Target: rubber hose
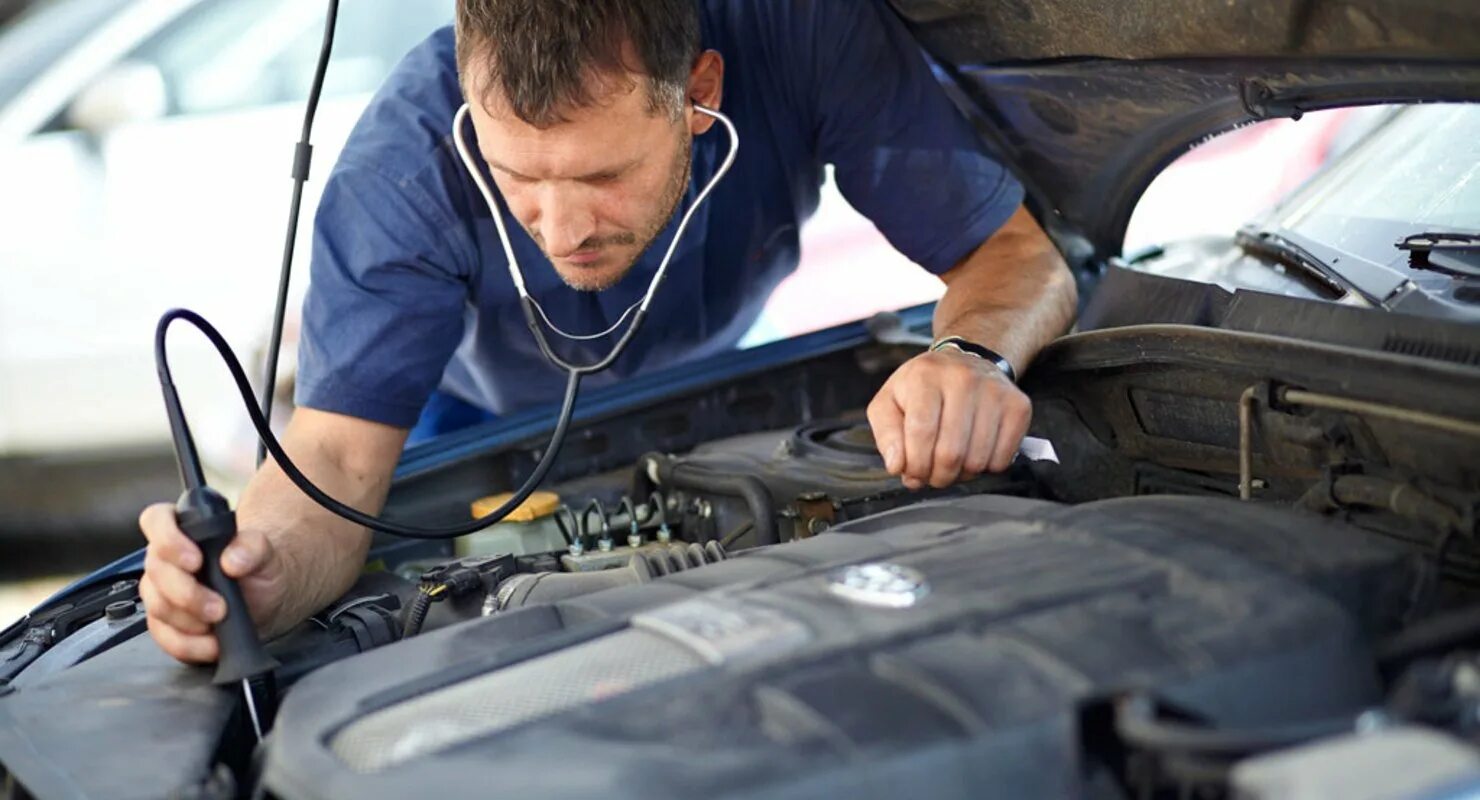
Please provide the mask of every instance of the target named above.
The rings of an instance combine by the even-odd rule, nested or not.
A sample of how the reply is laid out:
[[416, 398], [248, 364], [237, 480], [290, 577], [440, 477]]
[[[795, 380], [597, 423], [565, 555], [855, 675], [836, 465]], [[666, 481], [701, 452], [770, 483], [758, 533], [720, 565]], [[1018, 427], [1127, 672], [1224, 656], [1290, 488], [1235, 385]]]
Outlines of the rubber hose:
[[1460, 512], [1435, 498], [1406, 484], [1377, 477], [1358, 475], [1340, 475], [1332, 482], [1332, 498], [1341, 504], [1385, 509], [1405, 518], [1415, 520], [1444, 531], [1464, 532], [1464, 519]]
[[769, 488], [758, 478], [748, 475], [731, 475], [714, 472], [698, 465], [673, 459], [661, 454], [648, 454], [639, 461], [637, 481], [641, 482], [652, 466], [660, 485], [744, 499], [755, 526], [756, 541], [758, 545], [776, 544], [781, 541], [775, 519], [775, 504]]
[[1382, 642], [1376, 649], [1377, 660], [1388, 673], [1401, 665], [1419, 658], [1444, 654], [1458, 648], [1470, 645], [1480, 640], [1480, 606], [1471, 606], [1444, 613], [1404, 629]]

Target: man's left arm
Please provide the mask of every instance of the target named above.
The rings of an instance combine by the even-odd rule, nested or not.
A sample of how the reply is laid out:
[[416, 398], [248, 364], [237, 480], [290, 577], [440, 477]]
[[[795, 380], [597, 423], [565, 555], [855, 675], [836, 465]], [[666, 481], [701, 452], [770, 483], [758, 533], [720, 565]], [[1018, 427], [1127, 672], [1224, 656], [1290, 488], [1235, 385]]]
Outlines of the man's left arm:
[[[1003, 472], [1014, 458], [1031, 421], [1031, 405], [1027, 396], [990, 361], [950, 348], [915, 357], [895, 371], [868, 408], [868, 418], [887, 468], [910, 488], [941, 487], [988, 472]], [[1057, 249], [1026, 209], [1020, 206], [1004, 225], [942, 277], [948, 288], [933, 317], [936, 340], [954, 335], [986, 347], [1005, 357], [1020, 376], [1043, 347], [1070, 327], [1077, 305], [1075, 283]]]

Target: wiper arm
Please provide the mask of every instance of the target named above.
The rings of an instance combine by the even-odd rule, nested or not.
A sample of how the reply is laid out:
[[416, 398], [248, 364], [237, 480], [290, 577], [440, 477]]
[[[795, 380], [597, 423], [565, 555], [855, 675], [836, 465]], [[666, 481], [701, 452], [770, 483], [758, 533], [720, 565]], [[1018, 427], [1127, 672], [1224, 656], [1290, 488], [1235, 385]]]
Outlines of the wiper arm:
[[1354, 293], [1375, 307], [1386, 308], [1381, 299], [1373, 296], [1346, 278], [1337, 270], [1319, 259], [1300, 246], [1272, 232], [1243, 228], [1235, 236], [1235, 244], [1246, 252], [1272, 260], [1280, 264], [1297, 269], [1315, 281], [1337, 298]]
[[1405, 237], [1394, 246], [1409, 253], [1409, 263], [1412, 268], [1430, 270], [1460, 277], [1480, 278], [1480, 235], [1456, 232], [1424, 232]]

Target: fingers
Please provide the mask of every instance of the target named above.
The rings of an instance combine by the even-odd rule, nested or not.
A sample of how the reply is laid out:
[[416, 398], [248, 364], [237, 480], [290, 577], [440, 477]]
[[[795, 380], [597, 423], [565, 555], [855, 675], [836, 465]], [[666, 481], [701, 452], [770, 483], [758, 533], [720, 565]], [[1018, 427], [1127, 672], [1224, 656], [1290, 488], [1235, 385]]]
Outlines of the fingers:
[[222, 553], [221, 562], [223, 572], [228, 576], [239, 580], [262, 569], [271, 557], [272, 550], [265, 535], [258, 531], [239, 529], [232, 541]]
[[942, 397], [939, 388], [930, 381], [912, 381], [900, 389], [904, 417], [903, 432], [905, 461], [901, 476], [905, 487], [915, 490], [923, 488], [930, 478], [935, 447], [942, 410]]
[[152, 616], [148, 618], [147, 624], [151, 635], [165, 652], [178, 660], [193, 664], [207, 664], [216, 661], [219, 655], [219, 645], [214, 635], [195, 635], [182, 632]]
[[988, 469], [993, 472], [1002, 472], [1007, 470], [1020, 449], [1022, 441], [1030, 426], [1032, 415], [1031, 403], [1025, 394], [1013, 388], [1003, 398], [1000, 404], [1002, 410], [1001, 421]]
[[202, 552], [177, 526], [173, 507], [168, 504], [157, 504], [145, 509], [139, 520], [140, 528], [148, 542], [140, 590], [151, 635], [164, 651], [177, 659], [191, 663], [203, 663], [216, 659], [217, 645], [210, 626], [225, 616], [225, 605], [222, 599], [199, 582], [195, 574], [202, 566]]
[[901, 475], [904, 466], [903, 439], [904, 415], [893, 393], [894, 381], [889, 381], [880, 391], [867, 408], [867, 416], [877, 448], [884, 460], [886, 470], [893, 475]]
[[200, 583], [196, 575], [185, 571], [157, 557], [151, 547], [145, 559], [145, 574], [141, 584], [141, 593], [149, 616], [156, 617], [187, 633], [202, 634], [209, 632], [209, 626], [225, 618], [225, 604], [220, 596]]
[[979, 476], [989, 470], [999, 437], [1000, 419], [994, 404], [983, 402], [978, 407], [979, 416], [974, 424], [965, 462], [962, 468], [962, 479], [970, 479]]
[[956, 371], [942, 377], [948, 385], [942, 395], [942, 406], [929, 473], [929, 484], [935, 488], [945, 488], [958, 480], [965, 466], [975, 427], [996, 424], [991, 418], [990, 407], [980, 405], [973, 375], [962, 371]]
[[148, 543], [150, 553], [189, 572], [196, 572], [202, 565], [201, 550], [177, 527], [174, 506], [166, 503], [150, 505], [141, 514], [139, 520], [140, 528]]
[[889, 473], [900, 477], [905, 486], [912, 489], [923, 488], [930, 477], [941, 408], [941, 394], [931, 383], [913, 379], [902, 367], [872, 401], [867, 411], [874, 437]]

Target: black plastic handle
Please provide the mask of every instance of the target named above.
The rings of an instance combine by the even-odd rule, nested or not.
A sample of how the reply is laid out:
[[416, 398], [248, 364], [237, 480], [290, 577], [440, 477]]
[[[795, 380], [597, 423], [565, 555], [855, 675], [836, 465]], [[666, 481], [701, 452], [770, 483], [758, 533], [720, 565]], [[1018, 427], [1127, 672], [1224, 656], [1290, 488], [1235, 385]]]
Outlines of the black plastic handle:
[[277, 666], [277, 662], [264, 650], [237, 582], [222, 571], [220, 563], [221, 554], [236, 535], [235, 516], [224, 497], [208, 487], [188, 491], [182, 495], [176, 507], [177, 522], [182, 531], [201, 548], [204, 564], [198, 577], [225, 600], [227, 610], [225, 618], [213, 629], [221, 646], [214, 682], [218, 684], [232, 683], [267, 672]]

